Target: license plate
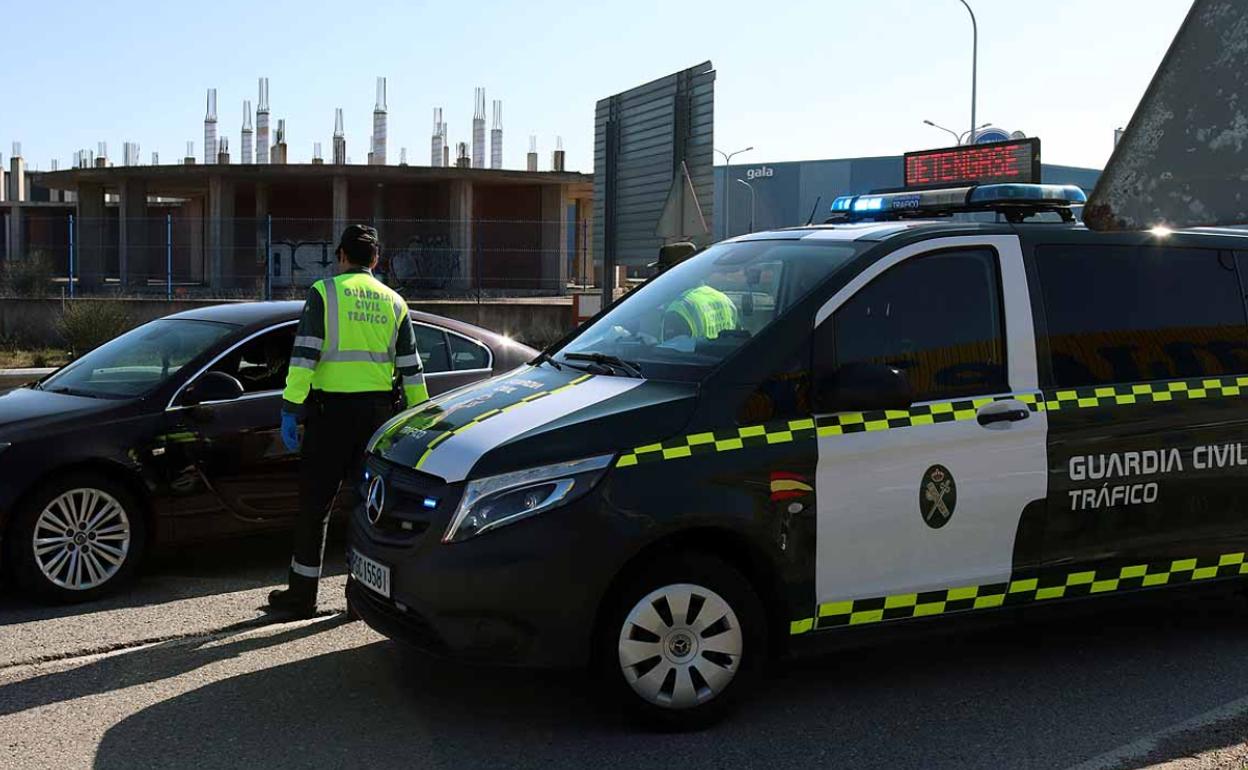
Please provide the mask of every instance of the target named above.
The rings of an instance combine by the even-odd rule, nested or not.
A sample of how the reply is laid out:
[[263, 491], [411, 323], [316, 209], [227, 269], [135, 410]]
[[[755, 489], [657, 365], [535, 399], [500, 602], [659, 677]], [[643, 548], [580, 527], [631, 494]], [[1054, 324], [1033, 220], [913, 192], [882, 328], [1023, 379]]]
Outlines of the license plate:
[[386, 598], [390, 598], [391, 592], [391, 572], [390, 568], [360, 553], [353, 548], [349, 552], [349, 568], [351, 577], [357, 580], [365, 586]]

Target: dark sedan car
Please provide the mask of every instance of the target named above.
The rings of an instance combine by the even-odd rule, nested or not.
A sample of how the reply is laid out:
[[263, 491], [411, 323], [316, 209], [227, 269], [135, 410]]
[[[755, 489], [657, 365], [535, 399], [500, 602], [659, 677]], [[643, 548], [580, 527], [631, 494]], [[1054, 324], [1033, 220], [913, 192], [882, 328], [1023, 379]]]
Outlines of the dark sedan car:
[[[281, 395], [301, 302], [274, 302], [214, 306], [161, 318], [132, 330], [33, 385], [0, 396], [0, 525], [5, 573], [34, 594], [57, 601], [86, 601], [114, 588], [132, 574], [149, 545], [178, 543], [289, 525], [296, 508], [296, 456], [286, 450], [279, 437]], [[449, 319], [416, 312], [411, 313], [431, 395], [510, 370], [536, 355], [536, 351], [492, 332]]]

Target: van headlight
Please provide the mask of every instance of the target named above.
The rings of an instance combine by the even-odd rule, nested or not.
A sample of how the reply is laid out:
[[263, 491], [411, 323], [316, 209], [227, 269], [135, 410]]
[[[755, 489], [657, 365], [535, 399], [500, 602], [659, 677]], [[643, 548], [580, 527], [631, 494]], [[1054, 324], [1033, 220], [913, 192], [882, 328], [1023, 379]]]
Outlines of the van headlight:
[[460, 542], [566, 504], [589, 492], [605, 473], [614, 456], [609, 454], [575, 461], [559, 463], [473, 480], [468, 483], [459, 505], [442, 539], [444, 543]]

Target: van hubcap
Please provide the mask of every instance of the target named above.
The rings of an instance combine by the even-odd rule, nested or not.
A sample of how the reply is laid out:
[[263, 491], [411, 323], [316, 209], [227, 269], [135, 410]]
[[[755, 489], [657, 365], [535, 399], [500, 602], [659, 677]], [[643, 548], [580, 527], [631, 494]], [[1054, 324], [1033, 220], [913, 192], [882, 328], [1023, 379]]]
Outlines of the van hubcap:
[[692, 584], [675, 584], [655, 590], [637, 603], [625, 619], [618, 643], [618, 655], [622, 672], [634, 691], [646, 701], [665, 708], [682, 709], [702, 704], [719, 694], [730, 684], [738, 669], [742, 653], [743, 639], [739, 621], [731, 606], [714, 591]]
[[130, 523], [125, 511], [115, 498], [97, 489], [81, 488], [64, 492], [47, 504], [37, 519], [32, 539], [32, 547], [36, 562], [45, 578], [56, 586], [71, 590], [87, 590], [100, 586], [115, 576], [126, 561], [132, 538]]

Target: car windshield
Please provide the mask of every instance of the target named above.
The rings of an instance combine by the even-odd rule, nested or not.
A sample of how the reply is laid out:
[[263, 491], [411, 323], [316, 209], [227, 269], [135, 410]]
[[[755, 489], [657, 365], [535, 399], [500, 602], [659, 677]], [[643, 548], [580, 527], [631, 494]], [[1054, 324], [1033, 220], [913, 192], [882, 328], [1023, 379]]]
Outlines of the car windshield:
[[238, 327], [233, 325], [206, 321], [163, 319], [144, 324], [93, 350], [45, 380], [38, 388], [46, 391], [102, 398], [128, 398], [142, 395], [152, 390]]
[[772, 323], [858, 253], [872, 244], [806, 239], [749, 241], [719, 244], [693, 256], [642, 286], [557, 352], [556, 361], [581, 366], [592, 365], [590, 353], [601, 363], [606, 356], [621, 359], [625, 365], [611, 367], [622, 374], [634, 368], [647, 378], [696, 381]]

